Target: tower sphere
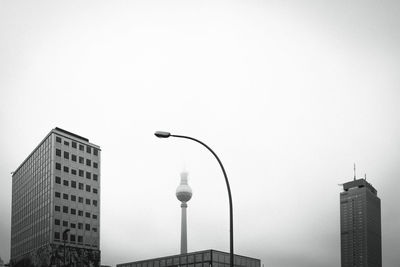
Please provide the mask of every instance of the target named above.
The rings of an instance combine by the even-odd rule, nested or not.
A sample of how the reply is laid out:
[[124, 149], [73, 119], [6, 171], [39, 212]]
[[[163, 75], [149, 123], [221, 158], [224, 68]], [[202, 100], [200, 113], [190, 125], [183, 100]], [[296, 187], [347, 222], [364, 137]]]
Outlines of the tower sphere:
[[177, 187], [176, 192], [176, 196], [179, 201], [184, 202], [184, 203], [189, 201], [191, 199], [192, 195], [192, 190], [190, 186], [188, 184], [188, 173], [186, 172], [182, 172], [181, 175], [181, 181], [179, 186]]

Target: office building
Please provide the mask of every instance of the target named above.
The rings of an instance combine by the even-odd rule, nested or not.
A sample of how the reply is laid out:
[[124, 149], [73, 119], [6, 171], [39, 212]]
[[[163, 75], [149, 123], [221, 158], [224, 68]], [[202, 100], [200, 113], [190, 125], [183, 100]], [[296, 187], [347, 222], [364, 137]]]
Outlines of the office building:
[[100, 252], [99, 248], [100, 230], [100, 146], [90, 143], [88, 139], [56, 127], [48, 134], [13, 173], [12, 178], [12, 207], [11, 230], [11, 252], [10, 263], [15, 266], [24, 265], [42, 266], [61, 265], [67, 264], [71, 266], [100, 266]]
[[[117, 264], [117, 267], [185, 267], [230, 267], [230, 254], [228, 253], [209, 249], [211, 250], [207, 250], [201, 251], [164, 257], [145, 260], [121, 264]], [[234, 255], [234, 267], [260, 267], [260, 260], [258, 259], [238, 255]]]
[[381, 233], [381, 216], [380, 199], [378, 198], [376, 189], [364, 179], [354, 179], [354, 180], [343, 184], [343, 192], [340, 193], [340, 211], [341, 251], [341, 267], [382, 267]]

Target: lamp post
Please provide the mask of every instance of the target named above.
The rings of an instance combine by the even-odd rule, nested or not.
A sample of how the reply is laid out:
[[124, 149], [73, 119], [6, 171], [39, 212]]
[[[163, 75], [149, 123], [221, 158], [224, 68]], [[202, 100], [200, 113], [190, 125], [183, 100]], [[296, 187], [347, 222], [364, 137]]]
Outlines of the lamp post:
[[175, 135], [168, 132], [160, 131], [156, 131], [155, 136], [159, 138], [164, 138], [175, 137], [180, 138], [189, 139], [198, 143], [199, 143], [208, 149], [214, 156], [217, 160], [222, 170], [225, 180], [227, 188], [229, 200], [230, 222], [230, 267], [234, 267], [234, 261], [233, 230], [233, 206], [231, 192], [229, 183], [228, 178], [222, 163], [221, 161], [213, 150], [208, 146], [204, 143], [199, 140], [196, 139], [188, 136], [179, 135]]
[[64, 252], [64, 256], [63, 260], [64, 262], [64, 266], [66, 266], [66, 247], [67, 233], [71, 230], [69, 229], [65, 229], [63, 232], [63, 236]]

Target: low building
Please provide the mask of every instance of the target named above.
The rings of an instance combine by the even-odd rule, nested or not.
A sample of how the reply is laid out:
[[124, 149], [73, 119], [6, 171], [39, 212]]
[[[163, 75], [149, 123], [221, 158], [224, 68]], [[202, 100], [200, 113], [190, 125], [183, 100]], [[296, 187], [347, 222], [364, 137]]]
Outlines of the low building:
[[[207, 250], [201, 251], [175, 255], [157, 258], [138, 261], [125, 263], [117, 264], [117, 267], [185, 267], [230, 267], [230, 254], [225, 252], [209, 249], [211, 250]], [[261, 263], [259, 259], [238, 255], [234, 255], [234, 267], [260, 267]]]

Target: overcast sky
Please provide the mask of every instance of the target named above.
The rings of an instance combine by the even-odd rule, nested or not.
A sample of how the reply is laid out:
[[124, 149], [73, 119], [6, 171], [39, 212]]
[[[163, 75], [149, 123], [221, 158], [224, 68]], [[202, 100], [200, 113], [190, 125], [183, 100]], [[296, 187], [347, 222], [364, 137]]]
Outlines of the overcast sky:
[[180, 204], [174, 195], [183, 169], [189, 171], [189, 181], [194, 193], [188, 205], [188, 251], [214, 249], [229, 251], [229, 218], [226, 188], [220, 168], [210, 153], [198, 144], [182, 139], [156, 139], [152, 133], [161, 130], [196, 137], [211, 146], [221, 158], [230, 180], [234, 203], [235, 253], [259, 258], [266, 267], [335, 267], [340, 265], [339, 184], [353, 178], [353, 163], [357, 163], [357, 176], [361, 178], [366, 174], [382, 201], [383, 267], [398, 266], [400, 241], [400, 210], [399, 206], [400, 172], [400, 1], [298, 1], [186, 1], [2, 1], [0, 6], [0, 257], [8, 262], [10, 254], [11, 171], [15, 170], [51, 129], [57, 126], [85, 137], [102, 148], [101, 205], [101, 241], [102, 263], [110, 265], [179, 253], [180, 231]]

